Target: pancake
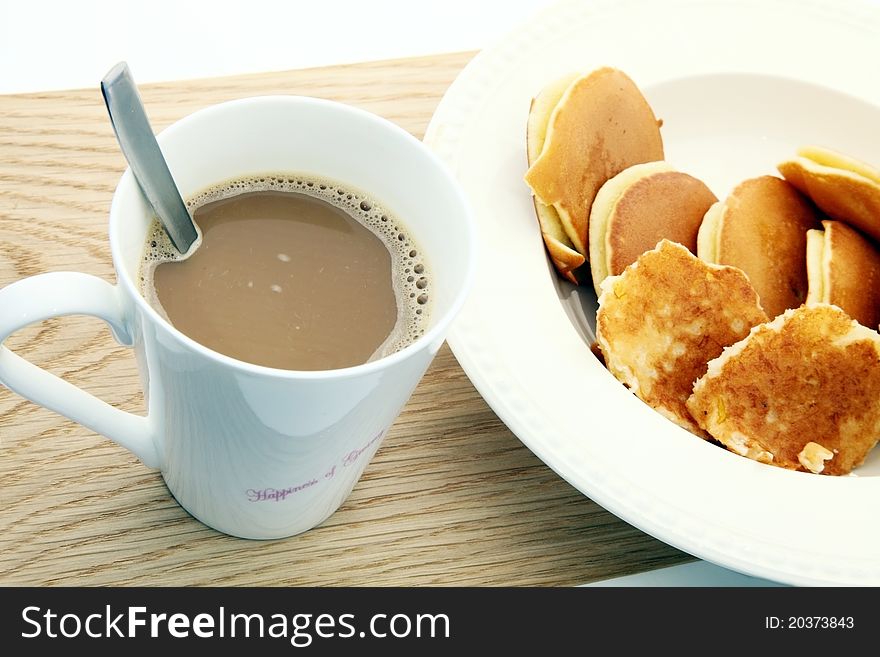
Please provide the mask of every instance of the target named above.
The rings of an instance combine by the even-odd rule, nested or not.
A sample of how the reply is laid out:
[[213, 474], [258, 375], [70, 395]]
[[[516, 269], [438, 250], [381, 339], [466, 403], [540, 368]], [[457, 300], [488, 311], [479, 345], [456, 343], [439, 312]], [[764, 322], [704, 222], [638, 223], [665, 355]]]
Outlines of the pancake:
[[[533, 201], [543, 240], [552, 263], [559, 273], [574, 284], [578, 282], [575, 270], [585, 263], [586, 257], [577, 251], [564, 229], [559, 215], [553, 206], [544, 204], [534, 195]], [[580, 75], [572, 74], [557, 80], [543, 89], [532, 101], [528, 117], [526, 138], [528, 163], [530, 167], [539, 156], [544, 147], [550, 115], [568, 87]]]
[[807, 302], [832, 304], [839, 307], [851, 317], [864, 326], [875, 329], [880, 323], [880, 253], [869, 240], [843, 222], [826, 220], [822, 222], [824, 230], [812, 230], [808, 231], [807, 266], [809, 285]]
[[798, 150], [798, 157], [781, 163], [777, 167], [785, 179], [810, 198], [829, 217], [849, 224], [874, 240], [880, 243], [880, 171], [868, 164], [828, 149], [817, 147], [806, 147]]
[[789, 469], [834, 475], [847, 474], [860, 464], [877, 442], [880, 431], [880, 335], [856, 322], [837, 307], [825, 304], [811, 304], [787, 311], [771, 322], [757, 327], [743, 340], [725, 349], [721, 356], [709, 362], [706, 374], [697, 381], [687, 406], [699, 425], [732, 451], [756, 460]]
[[618, 275], [644, 252], [654, 248], [660, 240], [665, 238], [683, 245], [696, 255], [697, 249], [697, 236], [703, 217], [710, 206], [718, 200], [704, 183], [690, 175], [676, 171], [664, 161], [632, 165], [610, 179], [599, 189], [592, 206], [589, 224], [589, 259], [594, 286], [598, 293], [602, 280], [610, 275]]
[[723, 348], [743, 338], [753, 326], [768, 320], [758, 303], [757, 294], [741, 270], [704, 263], [681, 245], [664, 239], [652, 250], [645, 252], [619, 276], [609, 276], [602, 282], [597, 317], [597, 341], [609, 371], [646, 403], [674, 422], [700, 436], [708, 437], [690, 415], [685, 404], [693, 390], [693, 383], [706, 372], [707, 362], [720, 355]]
[[758, 293], [761, 305], [769, 317], [774, 317], [789, 308], [796, 308], [805, 301], [808, 289], [806, 262], [806, 231], [820, 226], [820, 215], [811, 202], [786, 181], [773, 176], [762, 176], [744, 181], [735, 187], [724, 201], [712, 206], [706, 214], [699, 230], [697, 252], [699, 257], [711, 263], [734, 266], [743, 270]]
[[[556, 210], [562, 229], [569, 239], [574, 250], [588, 257], [588, 227], [590, 210], [596, 193], [607, 180], [633, 164], [661, 160], [664, 156], [658, 121], [649, 105], [633, 81], [620, 70], [605, 67], [576, 77], [569, 83], [549, 114], [547, 110], [558, 91], [558, 85], [531, 104], [530, 118], [540, 125], [547, 114], [545, 138], [539, 155], [531, 162], [525, 178], [537, 201]], [[528, 131], [538, 134], [541, 128], [537, 126]]]

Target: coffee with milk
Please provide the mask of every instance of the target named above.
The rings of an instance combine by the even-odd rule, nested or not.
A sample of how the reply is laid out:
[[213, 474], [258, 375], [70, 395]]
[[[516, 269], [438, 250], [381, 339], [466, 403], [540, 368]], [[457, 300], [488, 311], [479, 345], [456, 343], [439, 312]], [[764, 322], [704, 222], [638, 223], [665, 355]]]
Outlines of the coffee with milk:
[[186, 336], [215, 351], [248, 363], [289, 370], [326, 370], [354, 366], [388, 355], [407, 346], [425, 332], [430, 306], [430, 278], [422, 252], [400, 220], [367, 195], [338, 182], [309, 176], [276, 174], [238, 179], [209, 188], [186, 201], [200, 235], [186, 256], [179, 255], [157, 219], [148, 233], [141, 270], [141, 290], [152, 306]]

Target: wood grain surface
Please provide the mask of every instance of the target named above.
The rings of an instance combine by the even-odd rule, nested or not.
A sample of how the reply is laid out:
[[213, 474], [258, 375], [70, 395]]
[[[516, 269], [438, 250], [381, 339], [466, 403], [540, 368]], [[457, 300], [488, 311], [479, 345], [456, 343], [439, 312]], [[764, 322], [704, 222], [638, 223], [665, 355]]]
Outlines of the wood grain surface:
[[[691, 557], [635, 529], [584, 497], [525, 448], [482, 400], [448, 348], [444, 347], [345, 504], [321, 526], [293, 538], [260, 542], [227, 537], [200, 524], [175, 504], [160, 476], [113, 443], [0, 387], [0, 585], [399, 586], [568, 586], [688, 561]], [[38, 272], [75, 269], [115, 281], [108, 248], [107, 215], [115, 184], [125, 168], [97, 84], [90, 90], [0, 96], [0, 287]], [[473, 55], [462, 54], [143, 86], [142, 95], [155, 131], [203, 106], [230, 99], [263, 94], [302, 94], [340, 100], [383, 115], [420, 138], [442, 93]], [[125, 411], [145, 412], [132, 351], [119, 347], [99, 320], [74, 317], [51, 320], [19, 331], [6, 343], [20, 354]]]

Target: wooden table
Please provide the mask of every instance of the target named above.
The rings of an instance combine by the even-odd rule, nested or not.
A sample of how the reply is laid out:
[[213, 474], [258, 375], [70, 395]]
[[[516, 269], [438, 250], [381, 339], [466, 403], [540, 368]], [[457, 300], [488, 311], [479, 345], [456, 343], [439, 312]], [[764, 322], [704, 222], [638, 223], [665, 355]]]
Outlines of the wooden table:
[[[260, 542], [227, 537], [202, 525], [177, 506], [159, 475], [108, 440], [0, 388], [0, 585], [448, 586], [568, 586], [688, 561], [692, 558], [629, 526], [575, 490], [523, 446], [479, 396], [449, 349], [444, 347], [346, 503], [320, 527], [293, 538]], [[111, 196], [126, 163], [116, 143], [96, 80], [94, 89], [0, 96], [0, 287], [28, 275], [55, 270], [76, 270], [115, 280], [108, 249], [107, 218]], [[141, 93], [156, 131], [196, 109], [228, 99], [263, 94], [302, 94], [340, 100], [385, 116], [420, 138], [443, 92], [473, 55], [462, 54], [144, 86]], [[119, 347], [99, 320], [78, 317], [51, 320], [16, 333], [7, 344], [21, 354], [126, 411], [145, 412], [132, 351]]]

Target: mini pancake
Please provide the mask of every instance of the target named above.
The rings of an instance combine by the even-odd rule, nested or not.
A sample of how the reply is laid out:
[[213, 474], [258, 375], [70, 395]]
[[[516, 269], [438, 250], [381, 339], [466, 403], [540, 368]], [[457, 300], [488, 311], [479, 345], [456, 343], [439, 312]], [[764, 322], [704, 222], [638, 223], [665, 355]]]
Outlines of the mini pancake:
[[[532, 197], [543, 240], [553, 265], [560, 274], [573, 283], [578, 284], [575, 270], [585, 263], [586, 257], [577, 251], [564, 229], [560, 218], [555, 208], [540, 201], [536, 196]], [[545, 88], [532, 101], [528, 118], [526, 139], [528, 163], [530, 167], [540, 155], [545, 143], [549, 117], [568, 87], [580, 75], [572, 74], [559, 79]]]
[[806, 231], [820, 226], [820, 215], [812, 203], [786, 181], [773, 176], [762, 176], [744, 181], [735, 187], [724, 201], [713, 205], [706, 214], [699, 229], [697, 255], [708, 262], [738, 267], [746, 273], [759, 296], [761, 305], [770, 317], [775, 317], [788, 308], [798, 307], [805, 301], [808, 289], [806, 262]]
[[809, 230], [807, 238], [807, 267], [809, 283], [807, 303], [826, 303], [838, 306], [851, 317], [866, 327], [873, 328], [880, 324], [880, 253], [869, 240], [843, 222], [826, 220], [822, 222], [824, 230]]
[[610, 276], [602, 282], [597, 317], [597, 340], [608, 370], [646, 403], [674, 422], [700, 436], [708, 437], [690, 415], [685, 404], [693, 390], [693, 383], [705, 373], [707, 362], [721, 354], [722, 348], [743, 338], [753, 326], [768, 319], [759, 305], [757, 294], [742, 271], [735, 268], [714, 265], [701, 261], [682, 245], [664, 239], [652, 250], [645, 252], [619, 276]]
[[[607, 180], [631, 165], [664, 159], [658, 120], [639, 89], [627, 75], [616, 69], [605, 67], [577, 77], [569, 83], [547, 118], [544, 141], [538, 157], [534, 159], [524, 178], [538, 201], [555, 209], [563, 229], [575, 250], [586, 257], [588, 253], [588, 226], [590, 210], [596, 193]], [[555, 88], [541, 103], [533, 102], [531, 115], [539, 123], [556, 92]]]
[[756, 460], [789, 469], [834, 475], [847, 474], [860, 464], [877, 442], [880, 434], [880, 335], [856, 322], [837, 307], [825, 304], [811, 304], [789, 310], [771, 322], [757, 327], [743, 340], [725, 349], [721, 355], [709, 363], [706, 374], [697, 381], [687, 407], [700, 426], [732, 451]]
[[590, 215], [589, 230], [590, 265], [595, 290], [599, 291], [601, 282], [609, 275], [618, 275], [644, 252], [654, 248], [661, 239], [665, 238], [683, 245], [696, 255], [697, 249], [697, 236], [703, 217], [710, 206], [718, 200], [704, 183], [690, 175], [676, 171], [664, 161], [633, 165], [618, 174], [602, 185], [595, 197]]
[[810, 198], [829, 217], [849, 224], [874, 240], [880, 243], [880, 171], [868, 164], [828, 149], [817, 147], [806, 147], [798, 150], [798, 157], [781, 163], [777, 167], [785, 179]]

